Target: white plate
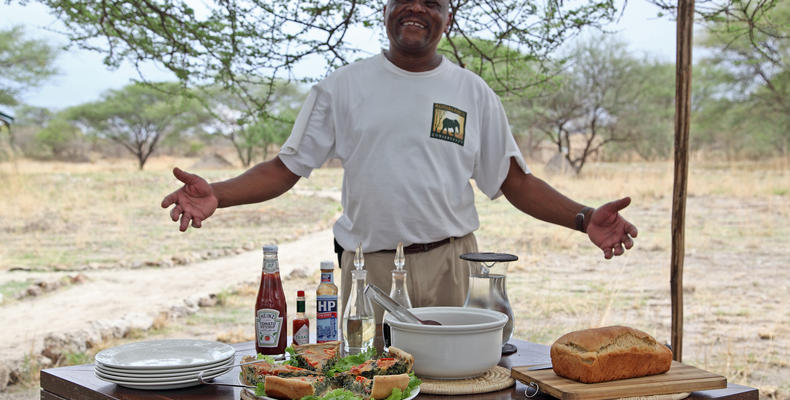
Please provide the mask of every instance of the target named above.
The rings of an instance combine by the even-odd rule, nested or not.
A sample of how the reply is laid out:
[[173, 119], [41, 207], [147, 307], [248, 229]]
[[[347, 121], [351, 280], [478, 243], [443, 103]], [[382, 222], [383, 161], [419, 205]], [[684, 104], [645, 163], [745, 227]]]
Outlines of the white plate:
[[[136, 377], [120, 376], [106, 373], [97, 369], [95, 371], [96, 376], [107, 381], [129, 383], [154, 383], [167, 384], [175, 382], [188, 381], [192, 380], [197, 381], [197, 372], [185, 376], [185, 375], [165, 377]], [[211, 379], [223, 375], [233, 369], [229, 366], [221, 370], [213, 371], [204, 375], [204, 379]]]
[[[171, 389], [184, 388], [199, 385], [200, 383], [196, 377], [192, 379], [182, 379], [159, 382], [144, 381], [142, 382], [109, 378], [103, 377], [100, 373], [95, 371], [97, 378], [117, 385], [135, 389], [150, 390], [166, 390]], [[233, 369], [229, 368], [228, 370], [212, 376], [211, 377], [217, 377]], [[210, 379], [208, 376], [203, 379]]]
[[[164, 374], [156, 375], [142, 375], [120, 374], [106, 371], [100, 368], [93, 369], [97, 373], [95, 374], [106, 378], [131, 382], [156, 382], [177, 381], [189, 379], [196, 379], [200, 371], [189, 372], [184, 374], [176, 374], [168, 375]], [[231, 363], [207, 371], [202, 375], [207, 379], [224, 374], [233, 369], [233, 364]]]
[[208, 370], [234, 364], [235, 357], [232, 357], [227, 360], [222, 361], [218, 363], [201, 366], [186, 368], [149, 369], [145, 370], [135, 369], [120, 369], [106, 366], [98, 362], [95, 364], [95, 368], [105, 373], [109, 374], [125, 376], [144, 377], [169, 376], [181, 374], [195, 374], [200, 371]]
[[139, 369], [143, 370], [185, 368], [214, 364], [226, 360], [234, 355], [235, 351], [232, 346], [220, 342], [212, 341], [185, 339], [167, 339], [130, 343], [104, 350], [96, 354], [95, 360], [104, 366], [120, 369]]

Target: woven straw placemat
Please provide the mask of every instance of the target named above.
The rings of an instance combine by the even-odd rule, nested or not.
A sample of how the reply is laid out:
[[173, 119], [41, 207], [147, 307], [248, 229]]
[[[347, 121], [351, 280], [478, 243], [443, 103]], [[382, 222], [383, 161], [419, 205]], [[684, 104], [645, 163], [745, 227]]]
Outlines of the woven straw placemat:
[[505, 389], [515, 384], [514, 379], [510, 375], [510, 370], [500, 366], [494, 366], [482, 375], [474, 378], [455, 380], [441, 380], [421, 378], [420, 392], [428, 394], [450, 395], [471, 394], [485, 393]]

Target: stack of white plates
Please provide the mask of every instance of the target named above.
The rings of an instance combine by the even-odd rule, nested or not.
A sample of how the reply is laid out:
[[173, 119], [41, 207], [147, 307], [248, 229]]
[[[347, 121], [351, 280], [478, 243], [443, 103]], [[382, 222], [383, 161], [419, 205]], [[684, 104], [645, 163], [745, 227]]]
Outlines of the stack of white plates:
[[161, 390], [187, 387], [199, 384], [198, 375], [203, 370], [203, 379], [212, 379], [228, 372], [233, 368], [235, 350], [227, 344], [212, 341], [181, 339], [169, 339], [131, 343], [104, 350], [96, 354], [95, 373], [99, 379], [130, 388], [152, 390]]

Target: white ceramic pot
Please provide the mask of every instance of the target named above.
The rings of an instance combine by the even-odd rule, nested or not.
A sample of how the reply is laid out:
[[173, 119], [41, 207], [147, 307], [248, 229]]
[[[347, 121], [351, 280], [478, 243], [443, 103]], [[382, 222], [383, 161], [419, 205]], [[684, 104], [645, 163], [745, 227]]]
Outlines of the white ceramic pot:
[[501, 358], [502, 335], [503, 328], [508, 320], [507, 315], [493, 310], [459, 307], [426, 307], [409, 309], [420, 319], [429, 319], [441, 322], [441, 326], [415, 324], [398, 321], [388, 314], [385, 320], [390, 326], [392, 345], [412, 354], [415, 359], [413, 370], [417, 376], [436, 379], [460, 379], [478, 376], [497, 364]]

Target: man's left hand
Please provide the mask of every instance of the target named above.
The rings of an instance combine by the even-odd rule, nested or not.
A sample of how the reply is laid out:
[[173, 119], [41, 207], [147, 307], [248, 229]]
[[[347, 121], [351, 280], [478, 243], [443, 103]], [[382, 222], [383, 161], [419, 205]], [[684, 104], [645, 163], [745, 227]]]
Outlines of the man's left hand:
[[626, 197], [621, 199], [607, 203], [593, 211], [586, 229], [586, 231], [591, 241], [603, 251], [606, 259], [610, 259], [614, 256], [618, 256], [624, 254], [625, 250], [633, 247], [633, 238], [637, 237], [638, 232], [636, 227], [621, 216], [618, 212], [629, 205], [631, 201], [630, 197]]

